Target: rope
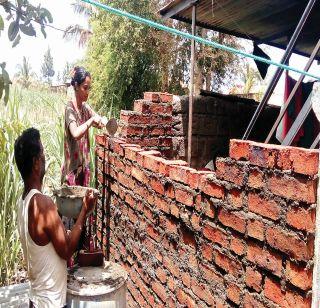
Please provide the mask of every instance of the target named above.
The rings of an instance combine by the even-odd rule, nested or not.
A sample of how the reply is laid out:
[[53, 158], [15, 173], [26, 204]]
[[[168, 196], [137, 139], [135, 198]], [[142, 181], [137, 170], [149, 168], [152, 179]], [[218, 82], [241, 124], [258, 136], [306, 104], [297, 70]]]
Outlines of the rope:
[[216, 48], [221, 49], [226, 51], [262, 62], [271, 65], [279, 67], [285, 70], [294, 72], [308, 76], [315, 79], [320, 80], [320, 77], [305, 71], [283, 64], [275, 62], [271, 60], [266, 59], [262, 57], [256, 56], [234, 48], [218, 43], [214, 41], [210, 41], [202, 38], [164, 25], [138, 16], [124, 11], [119, 10], [93, 0], [80, 0], [82, 1], [91, 4], [104, 10], [119, 16], [125, 17], [135, 21], [157, 29], [161, 30], [192, 40], [194, 40], [200, 43]]

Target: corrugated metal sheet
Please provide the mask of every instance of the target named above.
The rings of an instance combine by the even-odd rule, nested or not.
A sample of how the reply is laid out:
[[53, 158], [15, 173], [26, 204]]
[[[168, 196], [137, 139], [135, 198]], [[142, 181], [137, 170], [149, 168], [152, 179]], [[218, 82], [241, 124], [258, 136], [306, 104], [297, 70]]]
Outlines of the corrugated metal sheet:
[[[263, 43], [282, 48], [286, 48], [288, 40], [295, 29], [308, 2], [307, 0], [214, 0], [199, 0], [197, 7], [197, 23], [199, 26], [244, 38], [251, 39], [258, 42]], [[319, 24], [320, 18], [320, 3], [318, 2], [313, 9], [313, 11], [306, 24], [296, 47], [295, 52], [306, 55], [310, 55], [316, 43], [320, 37], [320, 28]], [[172, 18], [191, 23], [191, 13], [192, 9], [188, 8], [172, 16]], [[174, 0], [161, 10], [159, 14], [163, 15], [180, 5], [185, 0]]]

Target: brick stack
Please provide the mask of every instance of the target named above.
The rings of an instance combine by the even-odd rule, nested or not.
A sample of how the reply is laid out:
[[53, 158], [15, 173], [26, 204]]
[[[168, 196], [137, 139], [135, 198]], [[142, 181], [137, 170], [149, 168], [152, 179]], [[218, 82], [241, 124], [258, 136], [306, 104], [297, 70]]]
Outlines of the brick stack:
[[[98, 135], [96, 139], [98, 186], [102, 193], [97, 212], [97, 232], [99, 240], [110, 254], [110, 259], [122, 264], [129, 273], [128, 290], [129, 307], [137, 305], [144, 307], [210, 306], [223, 307], [231, 306], [250, 307], [309, 307], [311, 302], [312, 272], [312, 261], [314, 249], [316, 186], [317, 182], [318, 152], [298, 148], [274, 146], [247, 141], [230, 140], [230, 157], [217, 159], [217, 172], [198, 171], [187, 166], [186, 162], [163, 159], [157, 150], [148, 150], [124, 140]], [[106, 218], [110, 212], [110, 221]]]
[[136, 100], [134, 103], [134, 111], [128, 111], [122, 110], [120, 116], [120, 134], [127, 142], [141, 145], [146, 149], [157, 149], [164, 155], [170, 159], [172, 156], [172, 108], [173, 94], [161, 93], [145, 92], [143, 100]]

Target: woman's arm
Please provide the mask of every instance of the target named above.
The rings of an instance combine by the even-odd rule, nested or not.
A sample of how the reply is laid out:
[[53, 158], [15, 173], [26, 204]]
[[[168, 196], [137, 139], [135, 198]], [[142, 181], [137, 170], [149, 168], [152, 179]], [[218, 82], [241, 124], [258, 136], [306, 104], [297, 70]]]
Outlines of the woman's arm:
[[99, 119], [94, 116], [87, 120], [86, 122], [79, 126], [78, 127], [75, 121], [74, 121], [69, 124], [69, 129], [70, 133], [74, 139], [75, 138], [77, 140], [81, 139], [82, 137], [93, 124], [94, 123], [99, 122]]
[[96, 113], [88, 103], [86, 103], [85, 106], [91, 116], [92, 117], [96, 116], [100, 118], [99, 122], [97, 123], [93, 123], [93, 125], [96, 129], [97, 128], [101, 129], [103, 126], [101, 122], [102, 117]]

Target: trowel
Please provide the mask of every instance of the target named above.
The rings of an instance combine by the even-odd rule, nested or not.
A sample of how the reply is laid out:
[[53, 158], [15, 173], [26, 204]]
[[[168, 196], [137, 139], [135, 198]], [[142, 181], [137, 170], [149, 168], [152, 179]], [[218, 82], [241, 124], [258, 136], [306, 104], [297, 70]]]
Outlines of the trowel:
[[116, 132], [118, 128], [117, 120], [114, 118], [109, 119], [109, 121], [106, 117], [102, 117], [101, 124], [105, 127], [109, 134], [109, 135], [113, 137]]

